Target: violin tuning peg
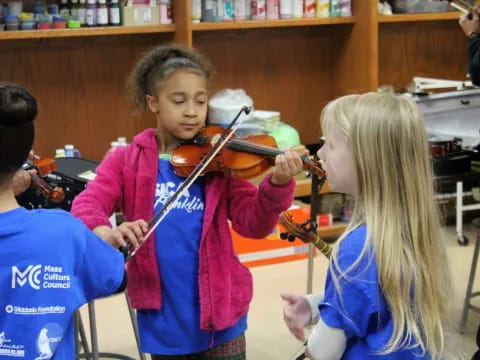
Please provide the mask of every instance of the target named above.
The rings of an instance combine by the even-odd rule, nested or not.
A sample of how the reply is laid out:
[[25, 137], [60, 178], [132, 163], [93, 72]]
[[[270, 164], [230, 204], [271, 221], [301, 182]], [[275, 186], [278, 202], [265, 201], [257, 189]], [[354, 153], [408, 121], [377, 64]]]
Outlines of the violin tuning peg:
[[287, 238], [288, 241], [290, 242], [294, 242], [296, 238], [294, 235], [289, 234]]
[[287, 240], [289, 235], [288, 232], [281, 232], [280, 235], [280, 239], [285, 240]]

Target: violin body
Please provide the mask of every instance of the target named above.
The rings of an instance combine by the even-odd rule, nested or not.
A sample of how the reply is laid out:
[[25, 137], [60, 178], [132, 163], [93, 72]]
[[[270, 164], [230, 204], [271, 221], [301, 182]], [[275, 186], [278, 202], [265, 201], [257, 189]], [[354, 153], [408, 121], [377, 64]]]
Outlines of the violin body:
[[[278, 148], [275, 140], [272, 136], [266, 135], [254, 135], [239, 139], [231, 138], [226, 144], [215, 156], [202, 173], [211, 172], [218, 172], [239, 179], [249, 179], [260, 175], [274, 165], [274, 157], [284, 153], [284, 152]], [[211, 126], [206, 128], [194, 139], [192, 144], [186, 144], [180, 146], [172, 152], [170, 161], [174, 168], [175, 173], [179, 176], [186, 177], [190, 175], [195, 168], [209, 153], [217, 142], [221, 140], [225, 132], [225, 128], [218, 126]], [[325, 177], [325, 173], [320, 163], [306, 156], [301, 156], [305, 169], [313, 172], [320, 177]]]
[[[271, 167], [274, 163], [272, 157], [248, 152], [235, 150], [235, 140], [231, 140], [215, 157], [207, 167], [204, 172], [215, 172], [224, 174], [239, 179], [249, 179], [260, 175]], [[178, 176], [187, 177], [209, 152], [215, 144], [223, 136], [225, 129], [219, 126], [209, 126], [204, 129], [195, 140], [193, 144], [182, 145], [172, 152], [170, 160], [175, 172]], [[242, 139], [242, 143], [247, 142], [253, 145], [258, 145], [277, 149], [276, 142], [274, 138], [268, 135], [256, 135], [247, 137]], [[276, 152], [271, 154], [274, 156], [278, 154]]]

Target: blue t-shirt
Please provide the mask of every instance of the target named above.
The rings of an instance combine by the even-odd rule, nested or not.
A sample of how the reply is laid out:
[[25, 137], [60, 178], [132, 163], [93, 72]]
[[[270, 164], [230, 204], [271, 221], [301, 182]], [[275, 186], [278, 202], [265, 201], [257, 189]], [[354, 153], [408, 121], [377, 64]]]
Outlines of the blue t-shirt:
[[81, 221], [60, 210], [27, 210], [20, 207], [0, 214], [0, 359], [56, 359], [61, 360], [74, 358], [74, 344], [73, 315], [75, 310], [92, 299], [113, 294], [120, 286], [124, 276], [124, 264], [123, 255], [87, 229]]
[[[343, 329], [347, 340], [347, 346], [341, 360], [380, 359], [398, 360], [421, 359], [431, 359], [428, 355], [424, 357], [418, 356], [422, 353], [419, 348], [398, 351], [385, 355], [378, 354], [389, 340], [393, 330], [393, 319], [378, 282], [377, 264], [372, 249], [367, 249], [365, 256], [356, 266], [349, 271], [347, 277], [339, 278], [342, 291], [340, 300], [329, 270], [325, 287], [325, 298], [318, 304], [322, 320], [331, 327]], [[352, 231], [342, 242], [339, 249], [338, 265], [343, 272], [354, 264], [362, 250], [366, 240], [366, 226], [360, 226]], [[336, 270], [334, 274], [339, 275]]]
[[[161, 280], [163, 304], [161, 310], [139, 310], [137, 314], [142, 351], [153, 354], [166, 355], [192, 354], [207, 350], [213, 342], [214, 346], [227, 342], [241, 334], [246, 330], [246, 316], [239, 320], [234, 326], [222, 331], [214, 332], [200, 330], [200, 311], [198, 278], [199, 256], [199, 247], [202, 229], [205, 205], [204, 186], [204, 180], [201, 176], [189, 189], [187, 194], [181, 197], [176, 206], [158, 226], [155, 233], [157, 255]], [[170, 196], [174, 193], [185, 179], [174, 174], [169, 160], [161, 158], [159, 162], [159, 169], [154, 206], [155, 212], [159, 210]]]

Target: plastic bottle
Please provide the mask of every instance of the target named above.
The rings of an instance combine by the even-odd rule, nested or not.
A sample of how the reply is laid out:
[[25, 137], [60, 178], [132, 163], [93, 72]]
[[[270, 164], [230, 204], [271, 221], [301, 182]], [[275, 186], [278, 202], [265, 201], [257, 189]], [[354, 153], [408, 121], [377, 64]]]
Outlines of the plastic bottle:
[[55, 154], [55, 158], [61, 158], [66, 157], [65, 149], [59, 148], [61, 149], [56, 149]]
[[234, 7], [233, 0], [223, 0], [224, 7], [223, 8], [224, 15], [223, 17], [223, 21], [233, 21], [234, 19]]
[[293, 18], [303, 18], [303, 0], [293, 0]]
[[217, 13], [214, 20], [216, 22], [223, 22], [224, 14], [224, 0], [216, 0], [217, 9]]
[[352, 16], [351, 5], [351, 0], [340, 0], [340, 16], [343, 17], [347, 17]]
[[126, 137], [119, 137], [118, 136], [117, 141], [120, 147], [121, 146], [126, 146], [128, 145], [126, 139]]
[[64, 147], [66, 157], [81, 157], [81, 154], [79, 150], [75, 148], [73, 144], [66, 144]]
[[252, 20], [265, 20], [266, 18], [266, 4], [265, 0], [252, 0], [251, 5], [252, 3], [252, 8], [251, 6], [252, 12]]
[[329, 12], [330, 0], [317, 0], [317, 4], [316, 17], [321, 18], [326, 18], [330, 16]]
[[171, 24], [173, 23], [172, 16], [172, 4], [170, 0], [160, 0], [159, 4], [160, 10], [160, 24]]
[[121, 20], [120, 9], [119, 5], [118, 0], [111, 0], [110, 4], [109, 5], [109, 25], [114, 26], [120, 26], [121, 24]]
[[104, 157], [104, 158], [108, 156], [110, 154], [114, 152], [120, 145], [117, 141], [113, 141], [110, 143], [110, 147], [109, 149], [106, 153]]
[[266, 3], [266, 17], [268, 20], [272, 20], [279, 19], [279, 9], [280, 3], [279, 5], [279, 0], [267, 0]]
[[202, 0], [202, 16], [201, 21], [204, 22], [214, 22], [217, 15], [217, 1], [215, 0]]
[[234, 0], [234, 20], [237, 21], [242, 21], [246, 20], [246, 14], [247, 10], [246, 5], [246, 0]]
[[79, 20], [79, 15], [80, 7], [79, 0], [71, 0], [71, 14], [74, 19]]
[[106, 3], [106, 0], [98, 0], [97, 13], [97, 25], [100, 26], [107, 26], [108, 24], [108, 7]]
[[68, 0], [61, 0], [59, 11], [60, 16], [65, 19], [66, 17], [70, 16], [71, 13], [69, 3], [68, 5]]
[[85, 16], [85, 26], [89, 27], [93, 27], [97, 26], [97, 11], [96, 0], [87, 0]]
[[330, 17], [336, 17], [340, 16], [340, 0], [331, 0], [330, 3]]
[[47, 9], [48, 14], [52, 16], [52, 17], [58, 15], [59, 15], [59, 8], [57, 4], [48, 4]]
[[202, 1], [200, 0], [191, 0], [191, 19], [193, 23], [199, 23], [201, 19], [202, 15]]
[[304, 12], [303, 17], [308, 18], [313, 18], [315, 17], [316, 9], [316, 0], [305, 0], [304, 7]]
[[251, 19], [252, 3], [251, 5], [252, 0], [245, 0], [245, 20], [251, 20]]
[[34, 16], [34, 18], [35, 20], [45, 17], [46, 12], [46, 8], [44, 3], [40, 1], [33, 4], [32, 9]]
[[291, 19], [293, 16], [293, 0], [280, 0], [280, 18], [283, 19]]
[[81, 26], [85, 26], [86, 24], [86, 0], [79, 0], [79, 4], [78, 15], [79, 18], [78, 19], [80, 23]]

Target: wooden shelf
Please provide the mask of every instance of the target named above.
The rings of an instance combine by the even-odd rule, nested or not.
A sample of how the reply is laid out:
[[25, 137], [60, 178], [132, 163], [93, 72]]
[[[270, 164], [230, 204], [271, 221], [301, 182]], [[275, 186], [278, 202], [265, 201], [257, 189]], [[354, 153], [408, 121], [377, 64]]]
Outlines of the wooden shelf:
[[355, 22], [355, 17], [339, 17], [335, 18], [318, 18], [273, 20], [259, 21], [244, 21], [222, 22], [191, 23], [192, 31], [228, 30], [234, 30], [258, 28], [290, 27], [305, 26], [327, 25], [344, 24], [351, 24]]
[[409, 22], [431, 21], [454, 20], [458, 20], [462, 14], [459, 12], [448, 12], [446, 13], [433, 13], [411, 14], [406, 14], [386, 15], [378, 16], [378, 23], [386, 23]]
[[71, 29], [30, 30], [6, 31], [0, 32], [0, 40], [34, 39], [49, 38], [75, 37], [94, 36], [121, 35], [154, 33], [175, 32], [175, 25], [157, 25], [155, 26], [133, 26], [103, 27]]

